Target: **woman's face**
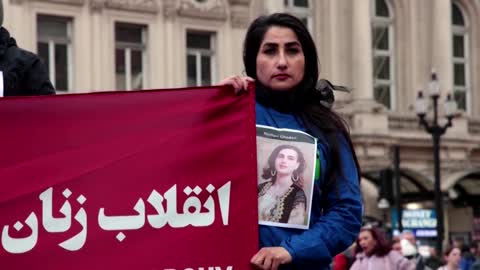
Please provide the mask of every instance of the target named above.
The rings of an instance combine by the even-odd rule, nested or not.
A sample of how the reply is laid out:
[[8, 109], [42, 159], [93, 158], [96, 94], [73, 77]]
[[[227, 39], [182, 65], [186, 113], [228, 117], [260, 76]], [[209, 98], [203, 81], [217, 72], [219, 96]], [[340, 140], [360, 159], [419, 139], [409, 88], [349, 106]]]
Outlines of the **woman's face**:
[[366, 254], [371, 254], [377, 243], [377, 242], [373, 237], [370, 231], [366, 230], [365, 231], [361, 231], [359, 235], [359, 244], [363, 250]]
[[278, 174], [283, 175], [288, 175], [293, 173], [299, 166], [298, 158], [298, 154], [295, 150], [291, 149], [282, 149], [278, 154], [275, 160], [275, 168]]
[[450, 252], [446, 258], [447, 263], [457, 266], [459, 265], [461, 258], [461, 252], [459, 248], [453, 248]]
[[296, 35], [291, 29], [286, 27], [273, 26], [268, 29], [260, 46], [256, 60], [256, 73], [258, 81], [268, 88], [278, 91], [286, 91], [291, 89], [298, 85], [303, 80], [305, 67], [305, 59], [302, 47]]

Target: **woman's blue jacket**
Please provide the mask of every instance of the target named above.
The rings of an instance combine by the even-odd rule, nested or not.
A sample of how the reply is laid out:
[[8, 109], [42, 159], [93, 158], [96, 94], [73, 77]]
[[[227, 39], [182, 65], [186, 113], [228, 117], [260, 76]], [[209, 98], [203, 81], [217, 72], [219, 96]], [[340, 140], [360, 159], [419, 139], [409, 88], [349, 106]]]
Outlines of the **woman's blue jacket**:
[[[320, 179], [315, 179], [309, 230], [294, 229], [260, 225], [259, 230], [260, 247], [282, 246], [290, 253], [293, 259], [292, 264], [283, 266], [279, 269], [286, 270], [286, 269], [317, 270], [330, 269], [330, 264], [334, 256], [348, 248], [355, 240], [362, 225], [362, 202], [356, 166], [353, 158], [351, 149], [345, 137], [339, 135], [340, 166], [342, 174], [337, 174], [336, 184], [327, 186], [323, 184], [326, 180], [325, 173], [329, 166], [329, 147], [326, 142], [317, 138], [318, 157], [320, 165]], [[306, 131], [299, 117], [294, 114], [280, 112], [264, 106], [257, 102], [256, 107], [256, 124], [280, 128], [285, 128]]]

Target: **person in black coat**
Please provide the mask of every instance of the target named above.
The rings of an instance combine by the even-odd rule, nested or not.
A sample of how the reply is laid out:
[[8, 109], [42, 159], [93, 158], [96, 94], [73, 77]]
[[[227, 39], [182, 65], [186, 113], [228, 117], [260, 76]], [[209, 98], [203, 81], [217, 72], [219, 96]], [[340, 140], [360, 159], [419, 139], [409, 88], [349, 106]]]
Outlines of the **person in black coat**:
[[2, 26], [3, 20], [3, 5], [0, 0], [0, 70], [3, 74], [3, 96], [23, 96], [44, 95], [55, 94], [54, 88], [51, 82], [46, 68], [38, 56], [28, 51], [22, 49], [18, 47], [14, 38], [10, 36], [10, 32]]

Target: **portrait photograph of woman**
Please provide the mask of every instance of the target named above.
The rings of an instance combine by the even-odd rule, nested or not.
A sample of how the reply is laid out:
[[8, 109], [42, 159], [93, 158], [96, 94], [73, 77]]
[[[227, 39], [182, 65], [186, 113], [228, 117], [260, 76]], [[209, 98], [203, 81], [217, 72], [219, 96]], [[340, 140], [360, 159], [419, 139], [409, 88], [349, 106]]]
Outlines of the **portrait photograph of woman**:
[[292, 131], [278, 130], [263, 131], [265, 132], [257, 132], [258, 157], [258, 168], [259, 172], [258, 187], [258, 208], [259, 224], [304, 229], [308, 228], [312, 189], [312, 184], [314, 176], [315, 154], [315, 140], [296, 131], [291, 135]]

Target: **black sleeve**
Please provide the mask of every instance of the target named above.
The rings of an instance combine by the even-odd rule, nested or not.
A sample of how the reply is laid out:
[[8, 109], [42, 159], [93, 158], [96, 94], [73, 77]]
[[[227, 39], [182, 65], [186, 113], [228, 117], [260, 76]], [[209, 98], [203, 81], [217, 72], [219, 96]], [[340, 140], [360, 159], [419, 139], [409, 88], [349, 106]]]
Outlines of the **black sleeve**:
[[306, 210], [307, 204], [306, 196], [305, 194], [303, 190], [304, 189], [298, 188], [297, 192], [296, 192], [294, 200], [292, 209], [296, 207], [299, 204], [304, 204]]
[[55, 94], [54, 88], [49, 78], [48, 72], [45, 65], [43, 63], [39, 58], [39, 57], [31, 53], [27, 53], [29, 58], [30, 58], [25, 68], [22, 83], [22, 88], [31, 95], [48, 95]]

